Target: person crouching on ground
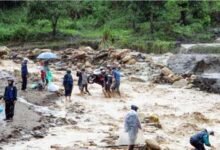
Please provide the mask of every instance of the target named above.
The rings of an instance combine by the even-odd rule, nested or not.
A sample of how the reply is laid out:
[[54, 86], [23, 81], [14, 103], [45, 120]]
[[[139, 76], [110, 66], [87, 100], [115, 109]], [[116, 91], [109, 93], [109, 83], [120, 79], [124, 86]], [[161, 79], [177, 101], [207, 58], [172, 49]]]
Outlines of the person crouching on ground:
[[128, 113], [125, 118], [125, 125], [124, 123], [125, 128], [125, 132], [127, 132], [129, 137], [129, 141], [128, 146], [129, 144], [128, 150], [133, 150], [135, 145], [136, 140], [137, 138], [138, 130], [141, 129], [141, 126], [137, 112], [138, 108], [138, 107], [134, 105], [131, 106], [131, 111], [129, 112]]
[[28, 71], [27, 65], [28, 61], [27, 59], [24, 59], [23, 63], [22, 61], [21, 70], [22, 82], [22, 86], [21, 90], [24, 91], [26, 90], [27, 86]]
[[67, 70], [67, 72], [65, 76], [64, 77], [63, 84], [65, 91], [66, 102], [67, 101], [69, 101], [70, 103], [71, 99], [71, 96], [73, 88], [73, 78], [71, 74], [71, 71], [69, 70]]
[[207, 131], [207, 129], [204, 129], [204, 130], [197, 133], [190, 138], [190, 144], [197, 150], [205, 150], [204, 144], [209, 147], [215, 148], [213, 146], [212, 147], [209, 141], [209, 135], [215, 136], [214, 135], [214, 131]]
[[82, 69], [82, 82], [81, 93], [84, 94], [84, 90], [85, 88], [85, 93], [89, 94], [90, 95], [91, 95], [89, 91], [88, 90], [88, 76], [85, 70], [86, 69]]
[[6, 118], [3, 120], [8, 121], [12, 121], [13, 119], [14, 113], [14, 109], [17, 98], [17, 88], [13, 85], [14, 83], [14, 79], [10, 78], [8, 80], [8, 85], [5, 89], [4, 95], [5, 107], [5, 112]]

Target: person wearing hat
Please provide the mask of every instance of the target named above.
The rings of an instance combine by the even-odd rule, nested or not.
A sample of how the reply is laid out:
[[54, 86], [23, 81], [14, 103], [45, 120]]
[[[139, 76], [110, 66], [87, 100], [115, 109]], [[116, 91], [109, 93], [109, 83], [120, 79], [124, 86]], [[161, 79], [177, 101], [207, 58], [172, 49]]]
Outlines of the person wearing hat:
[[26, 90], [27, 86], [28, 71], [27, 65], [28, 61], [27, 59], [24, 59], [23, 63], [22, 61], [21, 70], [22, 82], [22, 86], [21, 90], [24, 91]]
[[3, 120], [9, 121], [11, 120], [12, 122], [14, 114], [14, 109], [15, 103], [17, 99], [17, 88], [12, 84], [14, 84], [14, 80], [13, 78], [9, 78], [8, 81], [8, 85], [5, 89], [4, 95], [5, 107], [5, 112], [6, 118]]
[[65, 90], [65, 94], [66, 100], [67, 101], [69, 97], [69, 101], [71, 101], [71, 97], [73, 86], [73, 78], [71, 74], [71, 70], [67, 70], [67, 71], [64, 77], [63, 84]]
[[214, 135], [214, 131], [209, 131], [206, 129], [203, 130], [197, 133], [190, 138], [190, 144], [195, 148], [197, 149], [195, 150], [205, 150], [204, 144], [209, 147], [214, 147], [212, 146], [211, 145], [209, 141], [209, 135], [215, 136]]
[[133, 105], [131, 105], [131, 109], [128, 113], [125, 118], [125, 125], [124, 123], [125, 132], [127, 132], [129, 137], [129, 144], [128, 142], [129, 147], [128, 150], [133, 150], [135, 145], [135, 142], [137, 138], [138, 130], [142, 129], [141, 128], [141, 126], [137, 112], [138, 108], [137, 106]]

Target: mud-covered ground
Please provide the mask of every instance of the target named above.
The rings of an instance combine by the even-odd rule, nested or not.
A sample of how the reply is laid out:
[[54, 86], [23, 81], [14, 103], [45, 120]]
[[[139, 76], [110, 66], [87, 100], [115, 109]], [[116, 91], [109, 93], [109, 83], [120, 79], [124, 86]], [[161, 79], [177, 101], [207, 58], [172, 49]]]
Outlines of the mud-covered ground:
[[[217, 94], [211, 94], [194, 89], [175, 88], [170, 85], [161, 85], [144, 82], [132, 82], [125, 77], [123, 77], [121, 89], [123, 97], [105, 98], [99, 85], [90, 85], [89, 88], [92, 94], [91, 96], [87, 95], [81, 96], [77, 86], [74, 87], [72, 102], [65, 104], [63, 97], [59, 97], [45, 91], [41, 92], [33, 91], [29, 89], [27, 93], [19, 93], [20, 101], [16, 106], [16, 113], [14, 122], [5, 124], [0, 116], [1, 122], [0, 134], [11, 135], [16, 135], [16, 130], [20, 130], [18, 136], [13, 138], [6, 137], [7, 141], [0, 142], [2, 149], [9, 150], [27, 150], [72, 149], [76, 150], [83, 149], [103, 150], [106, 145], [114, 145], [119, 136], [119, 132], [123, 129], [123, 121], [124, 117], [129, 110], [130, 104], [135, 104], [139, 106], [139, 114], [142, 124], [145, 138], [157, 141], [163, 149], [170, 150], [184, 150], [191, 149], [189, 142], [189, 137], [200, 129], [208, 127], [215, 130], [216, 136], [210, 139], [211, 143], [218, 149], [220, 146], [218, 139], [220, 138], [220, 120], [218, 116], [220, 115], [220, 96]], [[162, 128], [148, 125], [145, 120], [149, 115], [158, 115]], [[20, 64], [13, 64], [9, 61], [4, 61], [0, 69], [12, 70], [20, 68]], [[65, 72], [54, 72], [56, 80], [56, 84], [61, 86], [62, 82], [62, 77]], [[33, 133], [33, 127], [40, 127], [44, 129], [43, 134], [40, 138], [42, 132], [40, 129], [38, 133]], [[37, 71], [37, 66], [33, 64], [29, 64], [30, 70], [34, 72]], [[12, 66], [4, 65], [11, 63]], [[24, 131], [23, 135], [20, 134]]]

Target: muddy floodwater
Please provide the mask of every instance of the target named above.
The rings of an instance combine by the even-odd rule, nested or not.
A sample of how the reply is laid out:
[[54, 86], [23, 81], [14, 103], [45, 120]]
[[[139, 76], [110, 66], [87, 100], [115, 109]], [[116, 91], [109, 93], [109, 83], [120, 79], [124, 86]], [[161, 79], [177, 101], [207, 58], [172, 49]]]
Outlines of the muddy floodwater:
[[[215, 137], [210, 137], [211, 142], [218, 150], [220, 147], [220, 95], [205, 92], [195, 88], [188, 89], [184, 88], [176, 88], [171, 85], [165, 84], [154, 84], [150, 82], [142, 82], [130, 81], [126, 76], [122, 78], [121, 89], [122, 95], [121, 97], [105, 98], [103, 94], [100, 86], [95, 84], [89, 85], [91, 96], [87, 95], [81, 96], [79, 94], [79, 90], [75, 82], [72, 100], [70, 103], [64, 103], [64, 97], [55, 97], [52, 99], [53, 103], [52, 105], [44, 105], [44, 103], [39, 103], [35, 101], [24, 99], [26, 98], [25, 93], [19, 94], [19, 103], [26, 106], [32, 111], [38, 114], [46, 116], [60, 117], [77, 122], [72, 124], [49, 127], [46, 135], [42, 138], [35, 138], [33, 137], [27, 140], [19, 138], [9, 142], [0, 144], [1, 148], [5, 150], [49, 150], [58, 147], [61, 149], [66, 147], [71, 149], [78, 150], [82, 149], [101, 150], [108, 149], [104, 146], [114, 145], [116, 142], [120, 132], [123, 128], [123, 121], [126, 114], [129, 110], [131, 104], [139, 105], [139, 116], [142, 123], [143, 132], [146, 139], [155, 139], [163, 149], [170, 150], [192, 150], [188, 140], [192, 134], [204, 128], [209, 128], [215, 130], [216, 134]], [[160, 119], [161, 128], [150, 126], [144, 121], [146, 117], [152, 115], [156, 115]], [[54, 75], [56, 79], [55, 83], [60, 86], [62, 86], [62, 77], [65, 72], [60, 72], [54, 71]], [[13, 70], [20, 67], [18, 63], [11, 66], [4, 65], [12, 62], [6, 60], [0, 68], [8, 70]], [[38, 70], [36, 64], [29, 64], [30, 71], [34, 72]], [[3, 128], [7, 129], [7, 125], [2, 121], [4, 114], [0, 113], [0, 122]], [[15, 121], [23, 118], [16, 118], [16, 117], [20, 116], [15, 114], [15, 120]], [[24, 116], [30, 116], [24, 112]], [[28, 122], [28, 118], [24, 121]]]

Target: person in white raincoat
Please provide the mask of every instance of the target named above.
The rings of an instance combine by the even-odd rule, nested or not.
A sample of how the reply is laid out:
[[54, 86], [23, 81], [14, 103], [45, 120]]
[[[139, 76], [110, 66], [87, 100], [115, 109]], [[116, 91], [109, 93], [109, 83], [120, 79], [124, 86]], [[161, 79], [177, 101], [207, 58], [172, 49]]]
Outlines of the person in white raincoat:
[[129, 111], [125, 118], [125, 132], [127, 132], [129, 137], [129, 145], [128, 143], [129, 147], [128, 150], [133, 150], [134, 148], [135, 142], [137, 138], [138, 130], [141, 129], [141, 125], [139, 120], [137, 112], [138, 108], [137, 106], [133, 105], [131, 107], [131, 111]]

